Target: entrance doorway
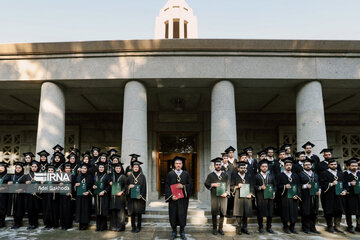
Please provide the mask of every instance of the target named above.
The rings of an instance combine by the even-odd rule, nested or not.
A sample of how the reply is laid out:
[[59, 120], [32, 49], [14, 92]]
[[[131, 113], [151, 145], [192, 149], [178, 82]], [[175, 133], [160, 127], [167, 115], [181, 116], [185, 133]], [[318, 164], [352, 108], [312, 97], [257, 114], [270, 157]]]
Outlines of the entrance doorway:
[[184, 157], [186, 159], [185, 162], [184, 170], [188, 171], [190, 175], [193, 180], [193, 192], [192, 197], [196, 198], [198, 190], [198, 133], [158, 133], [157, 150], [157, 167], [158, 165], [157, 174], [157, 189], [159, 193], [159, 199], [165, 195], [165, 183], [168, 172], [172, 170], [172, 159], [176, 156]]

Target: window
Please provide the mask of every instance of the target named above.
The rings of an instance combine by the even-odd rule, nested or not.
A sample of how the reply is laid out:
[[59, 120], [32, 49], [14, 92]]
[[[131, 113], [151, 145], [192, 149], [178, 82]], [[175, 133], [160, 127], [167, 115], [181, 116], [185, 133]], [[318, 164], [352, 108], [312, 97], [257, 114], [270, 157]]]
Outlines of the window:
[[12, 162], [20, 160], [19, 159], [19, 155], [20, 143], [21, 139], [20, 138], [20, 134], [16, 133], [5, 133], [7, 134], [0, 135], [0, 147], [1, 145], [0, 152], [1, 160], [12, 163]]
[[165, 38], [168, 39], [169, 37], [169, 23], [167, 20], [165, 23]]
[[188, 33], [188, 22], [186, 21], [184, 21], [184, 38], [188, 38], [187, 31]]
[[179, 38], [180, 36], [180, 28], [179, 23], [180, 25], [179, 19], [174, 19], [173, 22], [173, 38], [176, 39], [174, 38]]
[[342, 156], [343, 158], [360, 157], [360, 135], [358, 134], [343, 134], [342, 137]]

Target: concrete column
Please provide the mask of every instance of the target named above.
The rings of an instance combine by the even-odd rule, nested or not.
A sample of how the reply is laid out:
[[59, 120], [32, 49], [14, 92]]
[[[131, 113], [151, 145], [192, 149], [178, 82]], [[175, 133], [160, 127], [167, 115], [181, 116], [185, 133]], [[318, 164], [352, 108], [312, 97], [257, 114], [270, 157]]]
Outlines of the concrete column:
[[179, 32], [180, 30], [179, 35], [180, 39], [183, 39], [184, 37], [184, 20], [185, 19], [181, 18], [179, 20]]
[[211, 159], [221, 156], [221, 153], [230, 145], [237, 149], [236, 121], [235, 98], [235, 94], [234, 85], [229, 81], [224, 80], [219, 82], [215, 84], [212, 90], [211, 111]]
[[39, 113], [37, 134], [36, 153], [44, 149], [50, 153], [54, 152], [52, 149], [57, 143], [64, 147], [65, 139], [65, 99], [63, 91], [59, 86], [54, 83], [50, 82], [44, 82], [41, 87], [41, 93]]
[[321, 83], [317, 81], [312, 81], [301, 86], [298, 90], [296, 100], [296, 111], [297, 133], [297, 149], [302, 149], [301, 146], [308, 141], [309, 141], [315, 144], [313, 151], [314, 154], [319, 155], [319, 153], [322, 149], [327, 147], [327, 140], [323, 100], [322, 89]]
[[147, 132], [147, 95], [146, 90], [143, 84], [137, 81], [130, 81], [125, 85], [124, 98], [123, 118], [122, 137], [122, 147], [121, 152], [122, 160], [125, 164], [125, 166], [130, 164], [130, 159], [129, 154], [135, 153], [141, 155], [139, 161], [145, 163], [141, 166], [145, 175], [148, 176], [148, 165]]
[[173, 20], [171, 17], [169, 20], [169, 39], [173, 39]]

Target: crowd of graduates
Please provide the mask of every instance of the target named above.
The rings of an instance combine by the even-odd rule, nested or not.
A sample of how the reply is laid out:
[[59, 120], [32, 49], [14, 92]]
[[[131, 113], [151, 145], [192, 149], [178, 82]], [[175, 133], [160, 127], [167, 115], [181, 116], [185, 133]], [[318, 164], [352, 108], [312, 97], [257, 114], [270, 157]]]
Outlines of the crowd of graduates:
[[[258, 159], [253, 158], [253, 147], [248, 147], [238, 154], [238, 160], [233, 156], [236, 149], [231, 146], [222, 153], [222, 157], [218, 157], [212, 160], [214, 164], [214, 171], [209, 174], [205, 182], [205, 187], [211, 191], [211, 209], [214, 235], [220, 234], [224, 236], [223, 227], [224, 217], [235, 217], [237, 221], [237, 234], [249, 234], [247, 227], [247, 221], [256, 209], [259, 233], [264, 233], [263, 218], [266, 217], [266, 230], [270, 233], [275, 233], [272, 229], [272, 219], [275, 214], [279, 215], [283, 224], [283, 231], [288, 234], [298, 234], [295, 226], [298, 220], [298, 214], [300, 213], [302, 231], [307, 234], [313, 233], [322, 234], [315, 228], [319, 212], [319, 202], [321, 202], [327, 226], [326, 230], [331, 233], [342, 233], [340, 226], [342, 215], [346, 215], [347, 231], [351, 233], [360, 232], [360, 172], [358, 171], [359, 159], [354, 157], [346, 161], [344, 169], [342, 169], [336, 158], [332, 156], [332, 149], [325, 148], [319, 153], [324, 155], [322, 160], [312, 152], [315, 145], [308, 141], [302, 147], [303, 151], [296, 152], [292, 155], [291, 145], [285, 143], [277, 152], [277, 160], [274, 156], [276, 149], [273, 147], [269, 147], [257, 153]], [[352, 216], [356, 216], [356, 228], [353, 227]], [[216, 221], [219, 215], [219, 223]]]
[[[142, 216], [145, 212], [146, 202], [146, 179], [140, 167], [141, 163], [138, 159], [141, 155], [131, 154], [131, 164], [124, 170], [120, 157], [114, 148], [105, 153], [98, 147], [92, 147], [91, 151], [85, 151], [80, 157], [80, 151], [75, 148], [65, 157], [63, 153], [63, 147], [57, 145], [53, 148], [54, 152], [49, 160], [50, 154], [44, 150], [37, 153], [40, 157], [40, 161], [36, 161], [33, 153], [29, 152], [23, 154], [24, 160], [15, 162], [15, 174], [7, 174], [8, 162], [0, 161], [0, 187], [6, 184], [10, 185], [17, 184], [36, 184], [41, 185], [49, 182], [38, 182], [35, 177], [35, 173], [67, 173], [70, 177], [71, 190], [67, 192], [41, 192], [37, 191], [29, 193], [19, 188], [16, 192], [12, 193], [1, 191], [0, 196], [0, 227], [5, 227], [5, 216], [13, 216], [14, 221], [12, 229], [17, 229], [23, 225], [23, 217], [27, 212], [29, 221], [28, 229], [36, 229], [39, 225], [39, 216], [42, 216], [45, 230], [60, 227], [64, 230], [72, 228], [74, 220], [79, 223], [79, 230], [87, 230], [93, 213], [96, 218], [96, 231], [103, 231], [108, 229], [108, 219], [110, 215], [110, 229], [116, 231], [125, 231], [125, 224], [126, 210], [131, 219], [132, 232], [136, 233], [141, 231]], [[60, 184], [62, 182], [50, 182]]]

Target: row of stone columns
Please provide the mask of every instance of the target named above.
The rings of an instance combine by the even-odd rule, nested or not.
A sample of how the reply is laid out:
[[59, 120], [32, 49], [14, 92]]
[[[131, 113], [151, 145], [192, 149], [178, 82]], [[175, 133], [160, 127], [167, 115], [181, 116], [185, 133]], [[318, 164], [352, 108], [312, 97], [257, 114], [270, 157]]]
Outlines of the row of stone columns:
[[[322, 88], [321, 83], [317, 81], [313, 81], [304, 84], [298, 88], [296, 99], [296, 111], [297, 133], [297, 149], [301, 149], [301, 147], [305, 142], [310, 141], [315, 144], [313, 151], [317, 155], [322, 149], [327, 147], [327, 141]], [[217, 157], [229, 146], [237, 147], [236, 119], [235, 96], [235, 92], [234, 85], [229, 81], [225, 80], [216, 83], [212, 89], [211, 112], [211, 159]]]

